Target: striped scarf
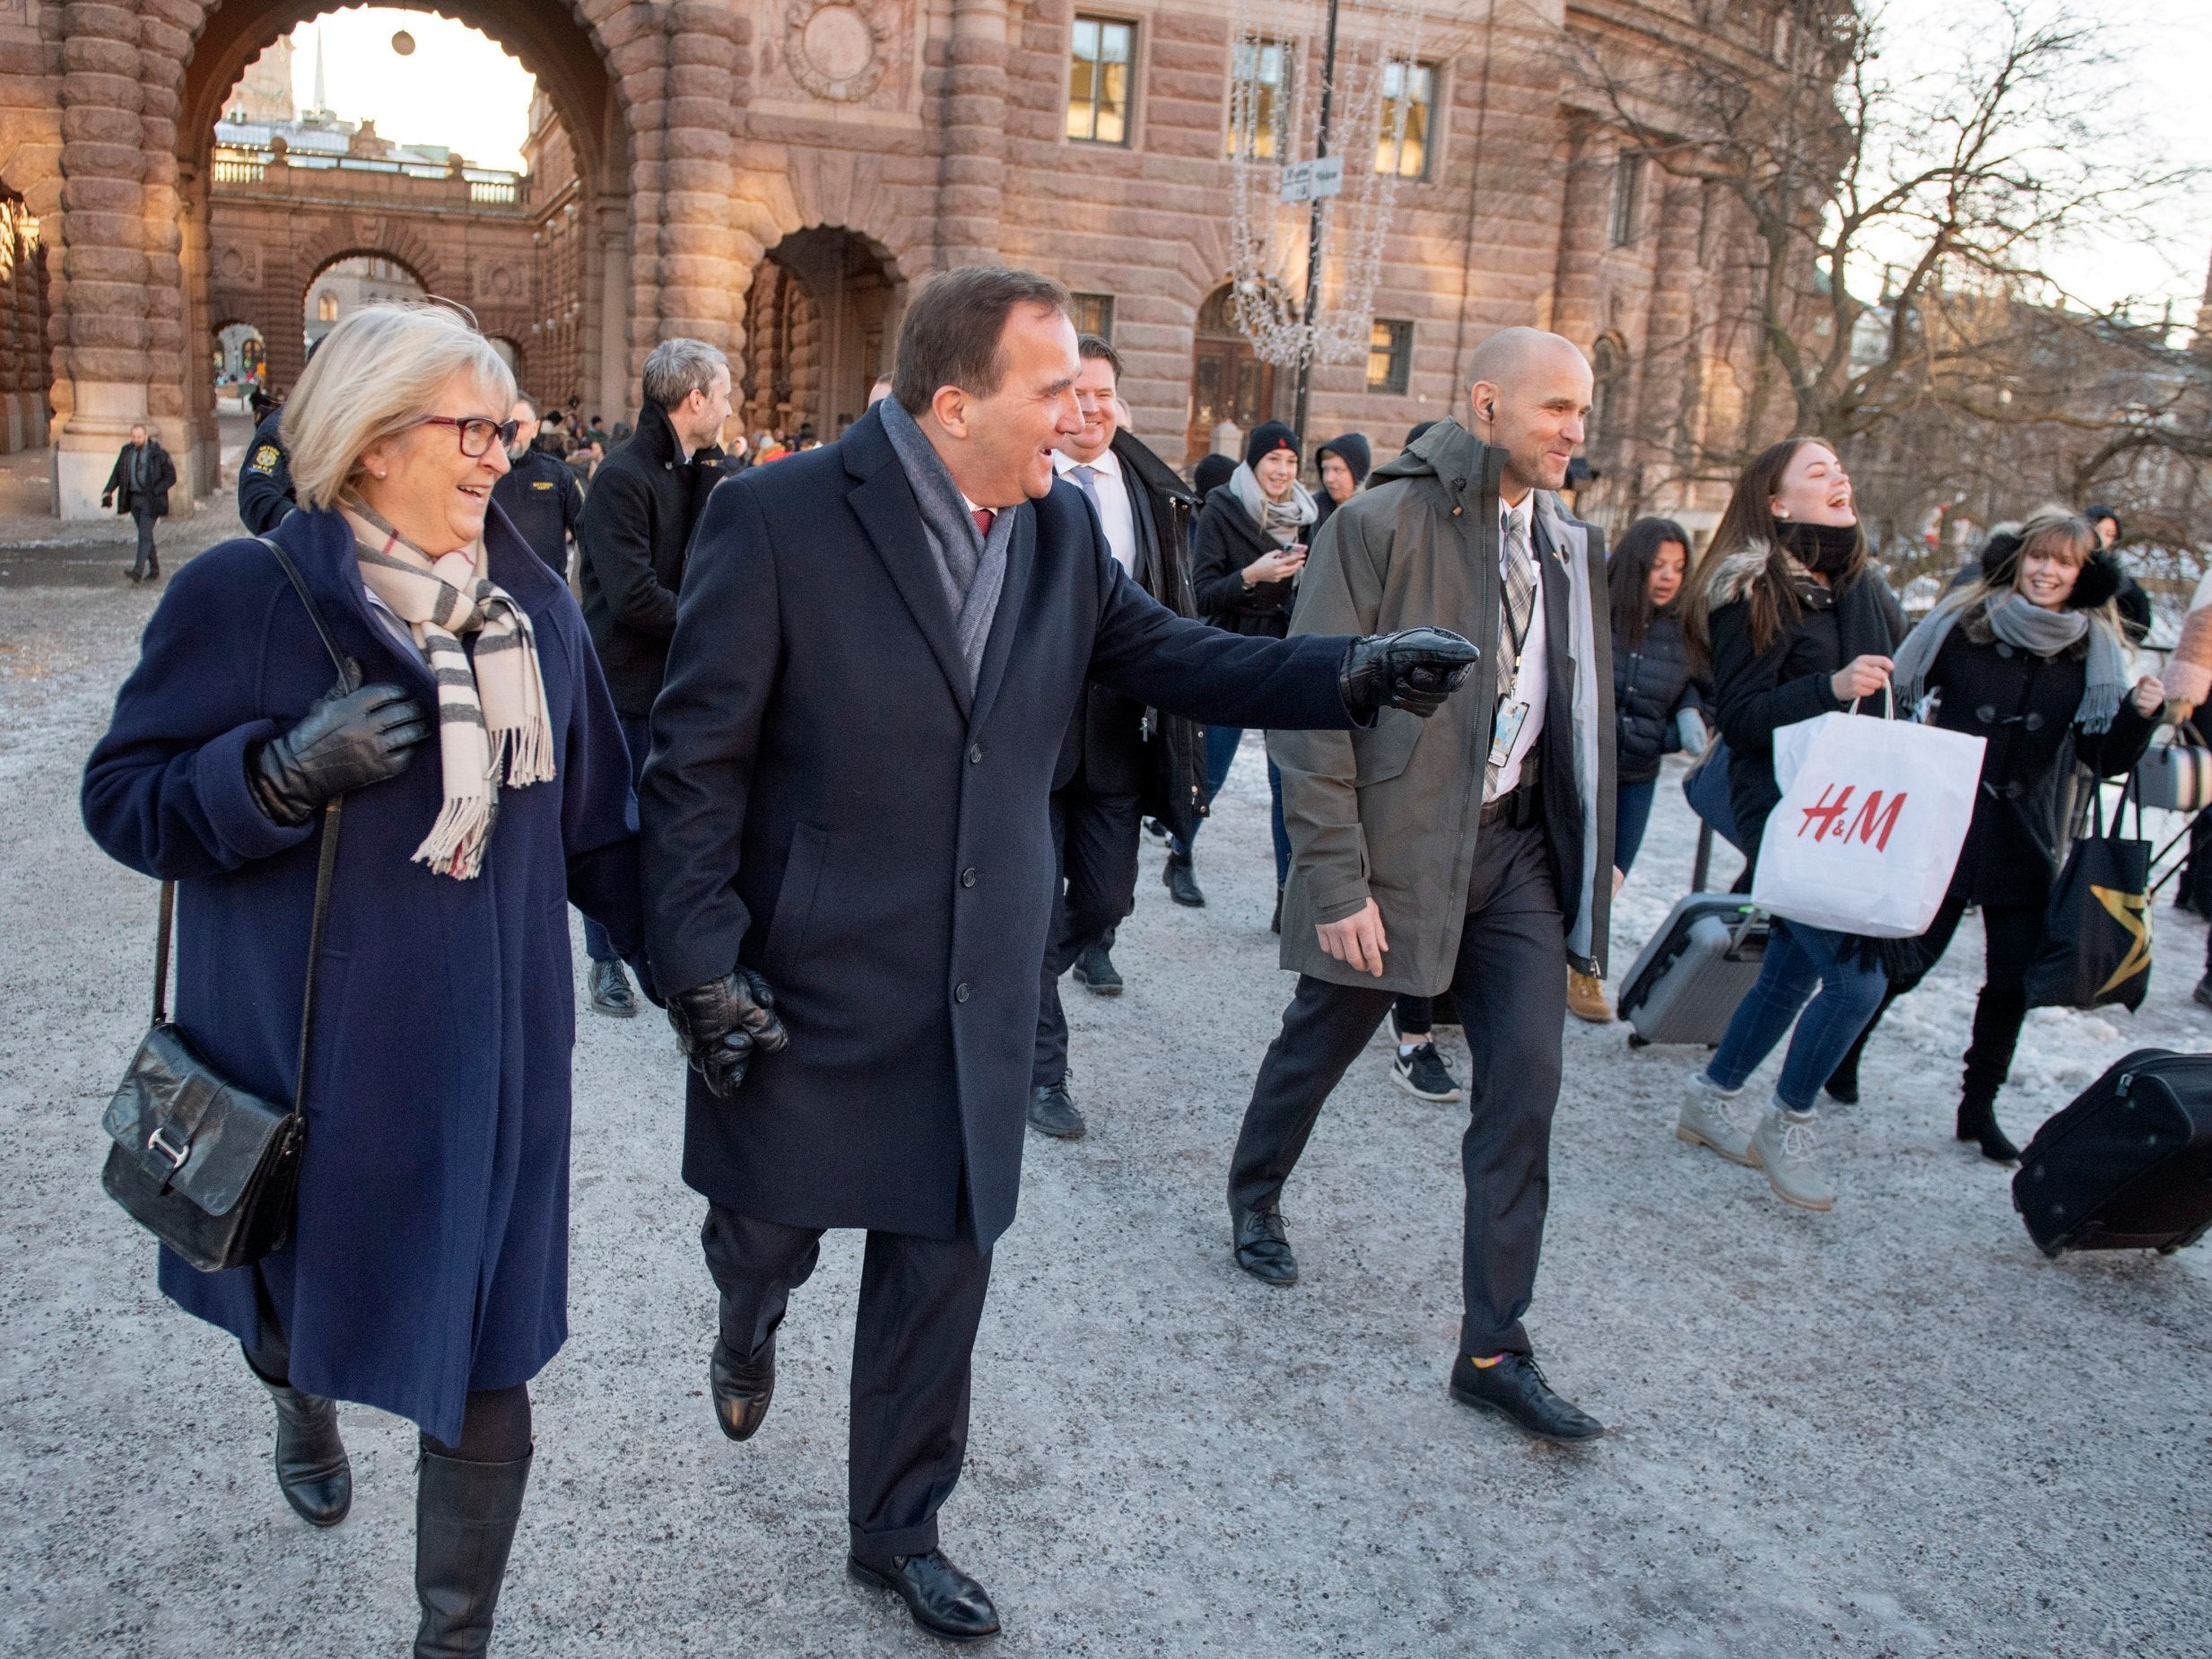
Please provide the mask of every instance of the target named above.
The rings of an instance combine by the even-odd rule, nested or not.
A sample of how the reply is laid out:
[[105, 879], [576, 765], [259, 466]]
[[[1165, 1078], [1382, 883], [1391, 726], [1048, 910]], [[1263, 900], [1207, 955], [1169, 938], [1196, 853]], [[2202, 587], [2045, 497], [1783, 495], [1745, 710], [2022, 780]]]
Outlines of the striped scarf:
[[[341, 509], [353, 533], [362, 581], [409, 627], [439, 688], [438, 726], [442, 773], [442, 808], [430, 833], [412, 857], [439, 873], [461, 880], [478, 875], [493, 819], [502, 763], [508, 785], [520, 787], [554, 778], [553, 743], [532, 624], [524, 609], [487, 577], [483, 540], [433, 559], [411, 545], [363, 503], [353, 499]], [[474, 663], [461, 639], [473, 632], [477, 637]]]

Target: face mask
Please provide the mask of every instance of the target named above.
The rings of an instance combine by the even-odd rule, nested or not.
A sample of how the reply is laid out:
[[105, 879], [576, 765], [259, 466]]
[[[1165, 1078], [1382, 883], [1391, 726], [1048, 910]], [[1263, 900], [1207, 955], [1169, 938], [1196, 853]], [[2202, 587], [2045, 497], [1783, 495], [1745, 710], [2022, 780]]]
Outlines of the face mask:
[[1848, 564], [1859, 544], [1859, 531], [1858, 525], [1827, 526], [1790, 521], [1781, 526], [1781, 544], [1799, 563], [1813, 572], [1831, 576], [1840, 573]]

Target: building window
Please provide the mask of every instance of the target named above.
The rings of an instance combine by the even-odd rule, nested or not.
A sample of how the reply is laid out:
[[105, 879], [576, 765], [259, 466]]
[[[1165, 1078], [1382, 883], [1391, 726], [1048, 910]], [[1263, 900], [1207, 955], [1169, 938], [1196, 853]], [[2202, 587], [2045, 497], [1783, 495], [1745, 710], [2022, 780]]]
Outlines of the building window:
[[1372, 323], [1367, 373], [1367, 389], [1396, 395], [1404, 395], [1409, 388], [1411, 348], [1413, 327], [1411, 321], [1377, 319]]
[[1078, 15], [1073, 22], [1066, 135], [1074, 140], [1127, 145], [1135, 27], [1130, 23]]
[[1114, 318], [1114, 298], [1110, 294], [1076, 293], [1071, 295], [1073, 305], [1072, 319], [1079, 334], [1093, 336], [1111, 343]]
[[1287, 155], [1291, 47], [1285, 41], [1264, 39], [1245, 39], [1238, 41], [1233, 52], [1229, 124], [1224, 141], [1226, 153], [1232, 159], [1277, 160]]
[[326, 291], [318, 295], [317, 302], [318, 321], [329, 322], [335, 321], [338, 316], [338, 300], [335, 293]]
[[1622, 152], [1615, 163], [1610, 227], [1610, 240], [1614, 247], [1624, 246], [1633, 241], [1637, 235], [1644, 179], [1645, 157], [1639, 152]]
[[1391, 62], [1383, 70], [1383, 98], [1375, 167], [1378, 172], [1419, 180], [1428, 176], [1436, 79], [1435, 66], [1427, 64]]

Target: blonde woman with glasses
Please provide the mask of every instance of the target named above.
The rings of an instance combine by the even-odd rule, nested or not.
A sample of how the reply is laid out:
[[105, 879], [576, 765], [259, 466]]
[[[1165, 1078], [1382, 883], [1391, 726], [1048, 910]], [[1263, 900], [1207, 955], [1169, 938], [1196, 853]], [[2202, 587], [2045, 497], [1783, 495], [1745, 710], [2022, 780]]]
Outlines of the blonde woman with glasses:
[[[345, 799], [318, 976], [296, 1225], [289, 1243], [251, 1266], [204, 1274], [163, 1248], [158, 1282], [179, 1306], [231, 1334], [275, 1404], [277, 1485], [303, 1520], [327, 1528], [345, 1518], [353, 1483], [334, 1401], [370, 1404], [414, 1420], [421, 1431], [417, 1509], [418, 1656], [483, 1655], [534, 1454], [527, 1384], [565, 1340], [572, 981], [566, 907], [571, 900], [634, 951], [640, 935], [635, 821], [623, 737], [575, 601], [489, 499], [508, 462], [515, 381], [490, 343], [449, 309], [383, 304], [353, 313], [324, 339], [283, 416], [299, 508], [268, 538], [226, 542], [182, 566], [157, 610], [83, 781], [83, 816], [95, 841], [125, 865], [178, 885], [178, 1024], [211, 1065], [266, 1099], [290, 1100], [326, 805]], [[296, 570], [331, 644], [287, 573], [279, 548]]]

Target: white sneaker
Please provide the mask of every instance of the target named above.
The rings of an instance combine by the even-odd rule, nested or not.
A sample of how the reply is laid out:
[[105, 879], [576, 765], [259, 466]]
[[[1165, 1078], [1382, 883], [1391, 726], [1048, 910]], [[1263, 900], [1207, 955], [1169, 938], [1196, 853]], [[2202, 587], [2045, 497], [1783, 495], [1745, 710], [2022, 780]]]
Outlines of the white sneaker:
[[1756, 1166], [1757, 1159], [1751, 1150], [1752, 1133], [1740, 1121], [1737, 1102], [1741, 1090], [1721, 1090], [1702, 1070], [1685, 1081], [1685, 1095], [1676, 1132], [1680, 1140], [1709, 1148], [1724, 1159], [1746, 1166]]
[[1788, 1203], [1816, 1211], [1832, 1210], [1835, 1199], [1834, 1184], [1817, 1162], [1820, 1122], [1816, 1113], [1787, 1110], [1778, 1104], [1765, 1112], [1752, 1137], [1752, 1160], [1764, 1168], [1775, 1194]]

